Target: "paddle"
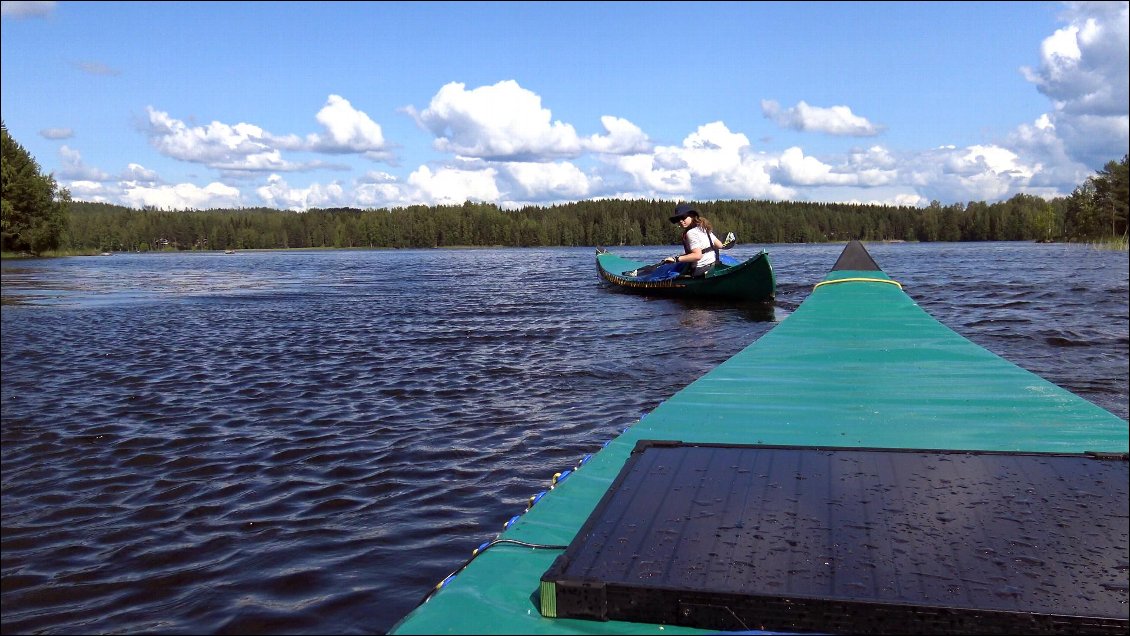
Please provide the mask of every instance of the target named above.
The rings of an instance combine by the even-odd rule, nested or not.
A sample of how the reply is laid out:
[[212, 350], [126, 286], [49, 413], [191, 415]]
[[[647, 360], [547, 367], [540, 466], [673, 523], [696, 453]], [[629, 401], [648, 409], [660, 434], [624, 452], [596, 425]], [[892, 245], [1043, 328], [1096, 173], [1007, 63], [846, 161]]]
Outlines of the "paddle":
[[636, 269], [623, 272], [622, 275], [632, 277], [640, 277], [649, 275], [655, 272], [656, 270], [665, 265], [673, 265], [675, 264], [662, 261], [657, 263]]
[[[653, 273], [663, 265], [673, 265], [673, 263], [667, 263], [662, 261], [657, 263], [639, 268], [634, 270], [630, 270], [622, 273], [623, 276], [638, 277], [646, 276]], [[721, 249], [729, 249], [736, 244], [736, 235], [732, 232], [728, 232], [722, 244]]]

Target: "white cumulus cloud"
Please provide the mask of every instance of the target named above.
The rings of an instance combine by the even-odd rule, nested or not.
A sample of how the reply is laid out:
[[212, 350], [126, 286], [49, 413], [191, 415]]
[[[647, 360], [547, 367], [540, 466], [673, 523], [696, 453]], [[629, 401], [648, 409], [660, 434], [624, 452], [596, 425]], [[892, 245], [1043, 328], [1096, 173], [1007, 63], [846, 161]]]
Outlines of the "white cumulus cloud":
[[331, 154], [361, 154], [372, 160], [387, 160], [391, 157], [381, 127], [362, 111], [355, 109], [348, 100], [338, 95], [330, 95], [323, 107], [315, 116], [326, 132], [309, 134], [304, 138], [295, 134], [275, 135], [254, 124], [244, 123], [231, 124], [215, 121], [205, 125], [190, 125], [161, 111], [148, 106], [146, 128], [151, 144], [164, 155], [184, 161], [202, 164], [215, 169], [236, 172], [294, 172], [329, 167], [318, 161], [298, 162], [284, 158], [283, 151], [307, 152]]
[[435, 136], [433, 145], [437, 150], [465, 157], [498, 160], [544, 160], [579, 156], [583, 147], [573, 126], [552, 120], [551, 110], [542, 107], [540, 96], [522, 87], [514, 80], [507, 80], [467, 91], [465, 84], [454, 82], [444, 85], [432, 99], [428, 107], [416, 115], [417, 121]]
[[382, 156], [387, 154], [386, 145], [381, 126], [375, 122], [365, 113], [354, 108], [349, 101], [339, 95], [330, 95], [325, 105], [316, 115], [317, 121], [323, 125], [327, 134], [323, 135], [313, 134], [308, 137], [311, 150], [330, 153], [376, 153]]
[[922, 152], [906, 157], [900, 180], [913, 186], [925, 199], [944, 201], [996, 201], [1009, 195], [1028, 191], [1031, 179], [1036, 170], [1034, 166], [1024, 164], [1014, 152], [1003, 147], [987, 145], [978, 145], [965, 148], [944, 147]]
[[587, 198], [592, 192], [590, 180], [581, 170], [571, 163], [566, 162], [548, 163], [523, 163], [511, 162], [499, 166], [500, 177], [504, 175], [514, 184], [509, 194], [513, 197], [521, 196], [525, 201], [531, 199], [565, 201]]
[[777, 200], [788, 199], [796, 193], [792, 189], [772, 182], [770, 171], [776, 166], [776, 159], [754, 153], [745, 134], [732, 132], [723, 122], [717, 121], [701, 126], [685, 138], [681, 146], [658, 146], [652, 153], [618, 157], [614, 164], [630, 177], [639, 195], [649, 198], [669, 198], [673, 196], [703, 200], [718, 198], [755, 198]]
[[111, 179], [110, 175], [101, 170], [86, 165], [83, 160], [79, 151], [63, 144], [58, 151], [61, 166], [58, 172], [58, 178], [81, 181], [105, 182]]
[[154, 184], [160, 181], [158, 174], [154, 171], [146, 168], [136, 163], [130, 163], [127, 167], [126, 172], [122, 179], [126, 181], [139, 182], [144, 182]]
[[649, 151], [652, 145], [647, 135], [637, 126], [628, 120], [612, 116], [603, 116], [600, 121], [608, 134], [604, 135], [592, 135], [586, 140], [585, 147], [595, 152], [609, 154], [634, 154]]
[[798, 186], [856, 185], [860, 182], [854, 173], [842, 173], [834, 172], [832, 167], [811, 156], [805, 156], [803, 150], [798, 147], [791, 147], [783, 152], [778, 161], [778, 167], [773, 174], [780, 183]]
[[58, 2], [54, 1], [4, 0], [0, 5], [0, 15], [5, 18], [13, 18], [18, 19], [36, 17], [44, 17], [52, 14]]
[[[73, 146], [60, 148], [60, 176], [76, 198], [171, 208], [229, 207], [257, 199], [266, 205], [291, 209], [340, 206], [388, 207], [489, 202], [505, 207], [608, 197], [706, 200], [721, 199], [847, 201], [925, 204], [929, 201], [998, 201], [1020, 193], [1061, 197], [1106, 163], [1127, 153], [1130, 117], [1127, 2], [1066, 2], [1060, 28], [1032, 46], [1033, 66], [1021, 72], [1049, 102], [1048, 112], [1015, 128], [1007, 137], [959, 147], [891, 150], [876, 144], [827, 153], [799, 145], [783, 149], [756, 149], [745, 131], [733, 130], [724, 121], [687, 122], [682, 142], [659, 146], [637, 124], [618, 114], [601, 115], [597, 132], [577, 130], [594, 124], [557, 118], [540, 96], [511, 79], [472, 88], [456, 80], [438, 87], [423, 111], [405, 107], [442, 157], [425, 159], [399, 176], [371, 171], [349, 183], [326, 179], [293, 186], [279, 175], [330, 168], [348, 170], [348, 156], [391, 162], [393, 149], [412, 139], [387, 140], [381, 124], [340, 94], [332, 93], [312, 116], [315, 132], [269, 131], [255, 123], [216, 121], [201, 125], [149, 107], [144, 129], [153, 147], [165, 156], [218, 171], [218, 181], [204, 186], [169, 184], [137, 162], [110, 174], [86, 165]], [[870, 139], [885, 129], [845, 105], [815, 106], [801, 100], [789, 108], [768, 99], [760, 101], [763, 117], [786, 129]], [[41, 136], [62, 141], [75, 135], [72, 129], [42, 129]], [[335, 165], [299, 157], [298, 153], [332, 154]], [[5, 3], [5, 16], [14, 15], [16, 4]], [[240, 193], [252, 177], [256, 184]]]
[[272, 136], [261, 128], [252, 124], [242, 123], [231, 125], [216, 121], [204, 126], [191, 126], [180, 120], [171, 117], [167, 113], [148, 107], [148, 132], [151, 143], [158, 151], [167, 156], [184, 161], [203, 164], [213, 168], [226, 170], [277, 171], [296, 170], [303, 167], [283, 160]]
[[863, 137], [879, 135], [883, 129], [864, 118], [854, 114], [849, 107], [840, 105], [829, 107], [812, 106], [803, 101], [798, 102], [795, 107], [784, 109], [775, 100], [761, 100], [762, 114], [782, 127], [796, 130], [821, 132], [830, 135]]
[[266, 185], [261, 186], [256, 189], [256, 193], [265, 205], [282, 209], [305, 210], [312, 208], [337, 207], [349, 205], [350, 202], [343, 187], [337, 183], [321, 184], [315, 183], [303, 188], [291, 187], [280, 175], [273, 174], [268, 177]]
[[73, 137], [74, 133], [73, 129], [65, 127], [59, 128], [49, 128], [41, 130], [39, 134], [44, 138], [53, 140], [66, 139]]
[[238, 208], [244, 205], [243, 197], [239, 189], [219, 182], [213, 182], [203, 187], [187, 183], [153, 186], [141, 185], [131, 186], [123, 183], [124, 189], [121, 196], [127, 206], [138, 208], [150, 207], [165, 210], [224, 208]]
[[449, 167], [441, 168], [433, 171], [427, 166], [421, 166], [409, 176], [408, 183], [419, 195], [418, 202], [428, 205], [444, 205], [461, 204], [467, 201], [482, 202], [500, 202], [500, 193], [496, 181], [497, 171], [493, 168], [478, 170], [466, 170]]
[[1044, 40], [1040, 48], [1041, 62], [1038, 68], [1022, 68], [1023, 75], [1053, 102], [1049, 120], [1067, 155], [1094, 170], [1126, 154], [1130, 131], [1130, 2], [1069, 2], [1064, 17], [1067, 24]]

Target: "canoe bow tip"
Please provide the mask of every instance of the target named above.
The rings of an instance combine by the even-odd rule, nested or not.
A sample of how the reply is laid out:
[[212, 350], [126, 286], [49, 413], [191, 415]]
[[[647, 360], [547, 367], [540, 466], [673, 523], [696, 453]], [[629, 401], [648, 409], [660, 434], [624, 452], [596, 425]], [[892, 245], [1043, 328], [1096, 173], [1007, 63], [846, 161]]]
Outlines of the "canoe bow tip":
[[882, 271], [881, 267], [877, 264], [866, 249], [861, 241], [857, 240], [852, 240], [845, 247], [832, 269], [832, 271], [855, 270], [860, 271]]

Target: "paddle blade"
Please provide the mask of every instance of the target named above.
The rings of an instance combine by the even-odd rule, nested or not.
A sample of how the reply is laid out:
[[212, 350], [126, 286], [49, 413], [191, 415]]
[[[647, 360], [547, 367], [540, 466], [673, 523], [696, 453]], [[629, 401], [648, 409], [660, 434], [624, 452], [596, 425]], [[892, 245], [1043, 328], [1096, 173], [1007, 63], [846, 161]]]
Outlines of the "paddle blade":
[[622, 276], [640, 279], [646, 278], [651, 281], [664, 280], [677, 276], [679, 274], [676, 263], [659, 262], [654, 264], [638, 268], [639, 269], [625, 271], [621, 273]]
[[660, 267], [667, 263], [662, 262], [623, 272], [622, 273], [623, 276], [636, 277], [646, 276], [656, 271]]

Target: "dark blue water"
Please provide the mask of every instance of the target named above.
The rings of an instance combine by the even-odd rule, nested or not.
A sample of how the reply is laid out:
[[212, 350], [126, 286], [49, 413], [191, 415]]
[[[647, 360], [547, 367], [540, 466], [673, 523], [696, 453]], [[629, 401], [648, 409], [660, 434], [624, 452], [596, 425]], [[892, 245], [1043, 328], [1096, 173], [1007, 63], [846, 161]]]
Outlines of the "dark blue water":
[[[794, 310], [834, 263], [843, 245], [767, 245], [778, 276], [778, 301], [769, 306], [648, 299], [601, 288], [590, 249], [352, 251], [126, 255], [4, 262], [2, 293], [2, 612], [4, 633], [384, 633], [479, 544], [495, 536], [549, 481], [678, 390], [763, 335]], [[1127, 419], [1128, 406], [1128, 254], [1081, 246], [993, 243], [868, 245], [873, 256], [924, 308], [964, 336]], [[662, 248], [627, 248], [620, 252], [650, 263], [666, 254]], [[735, 256], [752, 256], [755, 246], [738, 246]]]

